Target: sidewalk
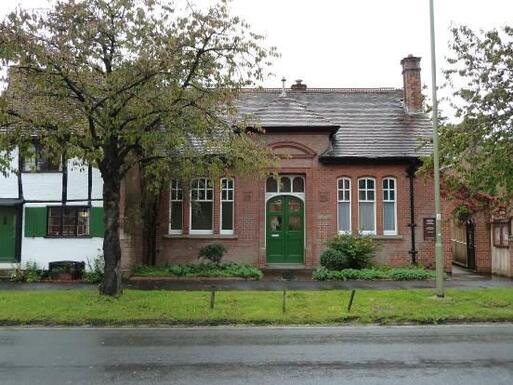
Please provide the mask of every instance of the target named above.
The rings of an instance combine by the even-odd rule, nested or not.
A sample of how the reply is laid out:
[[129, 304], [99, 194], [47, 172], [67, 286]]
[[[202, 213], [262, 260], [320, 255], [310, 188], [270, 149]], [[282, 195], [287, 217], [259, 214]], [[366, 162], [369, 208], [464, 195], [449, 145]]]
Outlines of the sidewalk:
[[[434, 288], [436, 283], [432, 280], [418, 281], [393, 281], [385, 280], [365, 281], [361, 280], [335, 281], [289, 280], [221, 280], [196, 279], [192, 280], [174, 280], [164, 279], [134, 279], [124, 282], [123, 287], [129, 289], [145, 290], [206, 291], [213, 289], [224, 291], [258, 291], [289, 290], [321, 290], [364, 289], [382, 290], [397, 289], [411, 289]], [[494, 288], [513, 287], [513, 279], [497, 277], [474, 275], [454, 275], [445, 281], [445, 287], [450, 288]], [[98, 285], [81, 283], [17, 283], [16, 282], [0, 282], [0, 290], [14, 290], [18, 291], [37, 290], [87, 290], [95, 289]]]
[[[201, 291], [214, 289], [223, 291], [244, 290], [252, 291], [293, 290], [324, 290], [347, 289], [370, 289], [377, 290], [434, 288], [436, 283], [432, 280], [410, 281], [399, 281], [381, 280], [369, 281], [359, 280], [337, 281], [291, 280], [279, 280], [243, 281], [219, 280], [215, 281], [209, 280], [179, 281], [162, 279], [146, 280], [128, 280], [124, 286], [131, 289], [146, 290], [180, 290]], [[498, 277], [487, 277], [481, 276], [477, 278], [458, 277], [450, 278], [445, 281], [445, 286], [449, 288], [492, 288], [513, 287], [513, 279]]]

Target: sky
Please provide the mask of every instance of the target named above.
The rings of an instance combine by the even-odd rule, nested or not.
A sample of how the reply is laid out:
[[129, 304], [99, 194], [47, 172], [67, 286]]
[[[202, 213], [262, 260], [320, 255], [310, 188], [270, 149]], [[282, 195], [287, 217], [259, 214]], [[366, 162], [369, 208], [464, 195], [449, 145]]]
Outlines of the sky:
[[[301, 79], [310, 87], [402, 87], [400, 60], [409, 54], [422, 57], [422, 81], [429, 87], [431, 83], [429, 21], [429, 0], [232, 0], [233, 14], [240, 16], [250, 23], [254, 31], [266, 35], [266, 44], [275, 45], [282, 56], [274, 61], [272, 72], [276, 75], [267, 79], [263, 85], [269, 87], [281, 87], [280, 78], [285, 77], [289, 86], [296, 79]], [[436, 53], [439, 85], [443, 81], [441, 71], [449, 54], [450, 26], [464, 24], [476, 29], [498, 28], [512, 22], [513, 0], [435, 0]], [[47, 6], [48, 0], [0, 0], [0, 15], [4, 15], [17, 4], [27, 8]], [[189, 0], [201, 3], [209, 0]]]

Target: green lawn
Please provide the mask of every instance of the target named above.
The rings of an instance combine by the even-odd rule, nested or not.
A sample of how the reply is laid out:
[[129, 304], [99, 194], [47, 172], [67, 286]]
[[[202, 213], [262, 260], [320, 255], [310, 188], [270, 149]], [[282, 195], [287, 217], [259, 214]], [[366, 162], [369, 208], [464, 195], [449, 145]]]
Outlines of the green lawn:
[[423, 323], [501, 321], [513, 321], [513, 289], [448, 289], [446, 299], [436, 299], [431, 290], [357, 290], [351, 313], [346, 310], [350, 292], [346, 291], [287, 291], [287, 313], [282, 313], [282, 292], [250, 292], [246, 291], [216, 292], [215, 310], [210, 310], [210, 292], [147, 291], [126, 290], [120, 299], [101, 298], [96, 291], [0, 291], [0, 324], [9, 325], [22, 324], [101, 325], [152, 324], [187, 324], [191, 325], [220, 324], [328, 324], [351, 323]]

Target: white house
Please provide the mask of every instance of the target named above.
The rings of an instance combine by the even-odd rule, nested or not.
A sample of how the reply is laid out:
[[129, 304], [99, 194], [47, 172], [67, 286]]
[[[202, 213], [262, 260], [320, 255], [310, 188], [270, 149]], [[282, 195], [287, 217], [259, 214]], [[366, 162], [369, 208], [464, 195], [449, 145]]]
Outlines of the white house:
[[11, 165], [12, 171], [5, 176], [0, 173], [0, 269], [8, 269], [27, 262], [35, 261], [39, 266], [46, 268], [49, 262], [62, 260], [81, 261], [87, 262], [97, 256], [102, 247], [103, 237], [102, 179], [98, 170], [90, 166], [84, 165], [73, 159], [59, 162], [54, 162], [42, 155], [35, 143], [33, 156], [24, 159], [16, 153], [12, 154]]

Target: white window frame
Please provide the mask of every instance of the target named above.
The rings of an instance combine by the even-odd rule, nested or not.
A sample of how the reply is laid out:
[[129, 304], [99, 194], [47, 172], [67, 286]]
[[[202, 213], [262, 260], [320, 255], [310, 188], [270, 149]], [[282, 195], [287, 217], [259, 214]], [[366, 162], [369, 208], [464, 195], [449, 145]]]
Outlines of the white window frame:
[[[337, 214], [337, 230], [339, 234], [352, 234], [352, 212], [351, 201], [352, 196], [351, 187], [352, 187], [351, 178], [347, 177], [342, 177], [337, 179], [337, 206], [336, 210]], [[339, 227], [340, 223], [339, 212], [339, 203], [349, 203], [349, 231], [341, 230]], [[349, 192], [349, 200], [339, 198], [339, 193], [347, 191]], [[346, 190], [344, 186], [341, 190], [339, 183], [342, 181], [343, 183], [348, 180], [349, 184], [349, 188]]]
[[[191, 180], [190, 187], [190, 191], [189, 198], [190, 196], [189, 213], [189, 234], [194, 235], [194, 234], [201, 235], [208, 235], [213, 234], [214, 224], [214, 187], [212, 182], [209, 178], [205, 177], [196, 178]], [[212, 202], [212, 221], [210, 230], [192, 230], [192, 218], [193, 202]], [[192, 196], [193, 190], [198, 192], [202, 190], [205, 192], [204, 199], [198, 199], [193, 201]], [[194, 182], [203, 179], [205, 188], [202, 189], [192, 187]], [[207, 199], [209, 189], [211, 192], [212, 199]], [[212, 187], [208, 187], [209, 181]]]
[[[358, 194], [358, 225], [362, 234], [367, 235], [376, 235], [376, 229], [377, 225], [376, 216], [376, 178], [372, 177], [360, 177], [357, 182]], [[373, 209], [374, 219], [373, 217], [374, 229], [372, 230], [361, 230], [360, 223], [361, 223], [360, 212], [360, 203], [373, 203], [374, 211]], [[360, 199], [360, 192], [365, 190], [367, 198], [367, 192], [372, 191], [374, 192], [374, 199], [372, 200], [365, 199], [363, 200]], [[365, 183], [365, 188], [363, 189], [360, 188], [360, 181], [372, 180], [374, 183], [374, 189], [367, 189], [367, 183]]]
[[[383, 235], [397, 235], [398, 233], [397, 228], [398, 230], [397, 217], [397, 181], [395, 177], [386, 177], [382, 179], [383, 215]], [[394, 203], [394, 230], [385, 230], [385, 203]], [[392, 181], [394, 185], [394, 189], [385, 188], [385, 181]], [[394, 191], [394, 199], [385, 199], [385, 193]], [[390, 196], [390, 194], [387, 195]]]
[[[183, 234], [184, 221], [183, 214], [183, 191], [180, 180], [176, 179], [172, 179], [170, 183], [169, 198], [169, 219], [168, 234], [176, 234], [178, 235]], [[171, 225], [172, 215], [172, 202], [182, 202], [182, 229], [172, 229]], [[177, 182], [174, 188], [173, 186], [173, 182]], [[178, 196], [182, 197], [179, 200]]]
[[[224, 177], [220, 179], [220, 189], [219, 193], [220, 199], [220, 208], [219, 206], [220, 216], [219, 227], [221, 235], [234, 235], [235, 215], [235, 182], [233, 178], [228, 177]], [[224, 202], [232, 202], [232, 230], [222, 230], [223, 216], [223, 206], [222, 208]], [[232, 199], [223, 199], [223, 191], [232, 191]], [[223, 181], [232, 182], [232, 187], [223, 188]]]
[[[275, 192], [268, 192], [267, 189], [266, 189], [266, 194], [275, 194], [273, 195], [279, 194], [283, 195], [284, 194], [294, 195], [301, 194], [305, 194], [306, 186], [305, 182], [305, 178], [303, 175], [291, 174], [281, 174], [276, 178], [275, 178], [277, 182], [277, 191]], [[298, 177], [302, 179], [303, 183], [303, 191], [301, 192], [294, 191], [294, 187], [293, 184], [294, 180], [297, 176]], [[289, 180], [291, 188], [291, 191], [281, 191], [281, 184], [280, 182], [282, 178], [290, 179]], [[273, 176], [268, 176], [266, 179], [266, 188], [267, 188], [267, 179], [269, 178], [273, 178]]]

